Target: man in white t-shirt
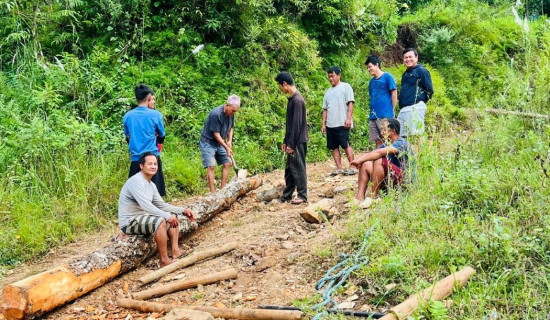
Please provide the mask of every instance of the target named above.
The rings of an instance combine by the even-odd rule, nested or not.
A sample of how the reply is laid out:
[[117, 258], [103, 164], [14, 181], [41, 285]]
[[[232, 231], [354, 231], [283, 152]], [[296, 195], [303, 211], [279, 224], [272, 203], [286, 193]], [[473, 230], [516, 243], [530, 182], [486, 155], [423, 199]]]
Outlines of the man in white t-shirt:
[[337, 169], [330, 174], [333, 175], [343, 174], [350, 175], [356, 174], [359, 171], [352, 164], [349, 169], [345, 171], [342, 170], [342, 165], [340, 147], [343, 149], [350, 164], [354, 158], [352, 149], [349, 140], [349, 132], [353, 125], [354, 92], [351, 86], [347, 83], [340, 81], [341, 73], [341, 68], [333, 66], [328, 69], [328, 79], [331, 84], [331, 88], [326, 91], [323, 101], [322, 133], [327, 135], [327, 148], [332, 150], [333, 156]]

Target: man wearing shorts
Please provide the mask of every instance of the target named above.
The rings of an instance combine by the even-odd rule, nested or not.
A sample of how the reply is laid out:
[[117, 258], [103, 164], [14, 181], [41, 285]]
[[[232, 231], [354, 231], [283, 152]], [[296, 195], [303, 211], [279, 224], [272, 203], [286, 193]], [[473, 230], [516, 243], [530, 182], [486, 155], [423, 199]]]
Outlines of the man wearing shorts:
[[333, 66], [328, 69], [328, 79], [332, 87], [327, 90], [323, 100], [322, 133], [327, 135], [327, 148], [332, 150], [333, 156], [337, 169], [331, 175], [343, 174], [352, 175], [357, 173], [357, 169], [351, 164], [349, 169], [345, 171], [342, 170], [342, 165], [340, 147], [343, 149], [350, 164], [354, 160], [353, 151], [349, 142], [349, 132], [353, 125], [354, 94], [351, 86], [347, 83], [340, 81], [341, 73], [341, 68]]
[[[377, 201], [380, 187], [385, 183], [396, 186], [403, 184], [406, 180], [405, 175], [410, 173], [410, 177], [414, 179], [415, 157], [409, 142], [399, 135], [400, 129], [400, 125], [398, 120], [391, 118], [382, 121], [382, 135], [385, 141], [388, 141], [375, 150], [362, 155], [352, 162], [359, 168], [358, 187], [357, 193], [353, 202], [357, 204], [362, 208], [367, 208]], [[365, 198], [367, 188], [369, 181], [373, 181], [369, 197]]]
[[367, 59], [365, 63], [369, 72], [373, 77], [369, 83], [370, 109], [369, 124], [370, 141], [375, 142], [377, 149], [382, 143], [381, 124], [384, 119], [395, 118], [395, 108], [397, 101], [397, 85], [392, 75], [381, 70], [381, 63], [379, 58], [375, 55], [371, 55]]
[[231, 95], [227, 100], [226, 104], [217, 107], [212, 110], [206, 119], [199, 143], [199, 148], [201, 153], [203, 168], [207, 168], [207, 180], [210, 192], [215, 192], [215, 178], [214, 176], [216, 164], [223, 165], [220, 189], [226, 186], [232, 162], [231, 158], [233, 155], [232, 149], [232, 144], [234, 121], [234, 114], [240, 109], [241, 100], [239, 96], [235, 95]]
[[139, 157], [140, 172], [134, 175], [127, 180], [122, 189], [119, 197], [118, 218], [120, 227], [123, 233], [127, 235], [153, 235], [158, 248], [161, 268], [173, 262], [168, 256], [168, 239], [170, 240], [171, 246], [172, 258], [179, 258], [183, 253], [178, 244], [179, 236], [179, 221], [176, 214], [183, 214], [192, 222], [195, 218], [193, 212], [189, 209], [174, 206], [164, 202], [158, 191], [156, 186], [152, 181], [152, 177], [157, 173], [158, 167], [158, 162], [155, 153], [151, 152], [146, 152]]
[[135, 97], [139, 106], [127, 112], [123, 118], [123, 127], [131, 158], [131, 164], [128, 177], [131, 177], [140, 171], [140, 166], [138, 160], [141, 154], [148, 152], [152, 152], [157, 156], [158, 166], [157, 172], [152, 178], [153, 183], [155, 184], [161, 196], [166, 196], [165, 185], [159, 147], [161, 147], [165, 137], [165, 131], [162, 116], [160, 112], [154, 109], [155, 103], [155, 94], [151, 88], [141, 83], [135, 89]]
[[404, 63], [407, 68], [402, 77], [399, 98], [400, 111], [398, 117], [401, 127], [400, 136], [407, 137], [420, 134], [424, 132], [424, 122], [427, 109], [426, 104], [431, 98], [434, 92], [430, 73], [425, 67], [418, 63], [418, 53], [416, 49], [412, 48], [408, 48], [403, 51]]

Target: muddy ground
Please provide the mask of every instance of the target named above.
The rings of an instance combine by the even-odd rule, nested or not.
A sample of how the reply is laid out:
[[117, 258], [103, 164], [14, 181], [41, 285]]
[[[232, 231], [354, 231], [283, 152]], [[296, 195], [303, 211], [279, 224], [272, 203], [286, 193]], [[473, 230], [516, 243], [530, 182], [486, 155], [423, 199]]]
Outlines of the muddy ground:
[[[230, 209], [219, 214], [190, 235], [183, 239], [183, 243], [198, 252], [237, 240], [240, 244], [236, 250], [175, 272], [141, 289], [137, 282], [137, 278], [159, 268], [156, 256], [150, 259], [141, 267], [42, 317], [42, 319], [156, 319], [164, 315], [156, 313], [142, 313], [117, 307], [114, 302], [121, 297], [127, 297], [130, 292], [161, 286], [173, 281], [207, 274], [233, 267], [240, 271], [237, 279], [174, 293], [149, 301], [182, 305], [254, 308], [263, 305], [291, 306], [293, 301], [313, 296], [316, 292], [314, 285], [335, 262], [333, 255], [327, 258], [326, 245], [340, 241], [334, 234], [341, 231], [348, 214], [344, 204], [351, 199], [356, 183], [356, 176], [344, 176], [330, 177], [329, 173], [335, 169], [332, 161], [308, 165], [309, 203], [319, 202], [326, 191], [337, 187], [346, 186], [346, 190], [334, 196], [339, 212], [331, 227], [327, 224], [308, 224], [299, 216], [305, 205], [296, 206], [289, 203], [281, 203], [275, 200], [269, 203], [258, 201], [254, 191], [239, 199]], [[113, 229], [85, 238], [78, 242], [52, 251], [40, 262], [22, 265], [2, 280], [1, 286], [64, 263], [107, 245], [117, 230]], [[278, 170], [264, 175], [264, 188], [284, 182], [282, 170]], [[365, 310], [370, 308], [360, 296], [353, 308]], [[356, 292], [348, 290], [347, 295], [340, 295], [337, 300], [342, 301]], [[350, 247], [342, 243], [342, 248]]]

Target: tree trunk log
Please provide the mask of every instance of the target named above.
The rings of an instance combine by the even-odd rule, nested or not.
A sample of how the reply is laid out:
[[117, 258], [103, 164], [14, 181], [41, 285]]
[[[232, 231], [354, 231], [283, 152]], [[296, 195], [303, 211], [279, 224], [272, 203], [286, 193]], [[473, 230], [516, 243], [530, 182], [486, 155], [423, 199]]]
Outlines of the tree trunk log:
[[[128, 236], [99, 250], [77, 259], [67, 264], [27, 278], [4, 287], [0, 299], [0, 306], [4, 315], [8, 320], [29, 319], [40, 315], [79, 297], [116, 277], [125, 273], [137, 267], [146, 259], [154, 254], [157, 249], [153, 237], [133, 236]], [[196, 214], [196, 222], [190, 223], [188, 219], [182, 215], [177, 215], [180, 221], [179, 228], [181, 237], [189, 233], [235, 202], [237, 198], [262, 185], [262, 179], [256, 176], [245, 180], [238, 180], [231, 183], [221, 190], [215, 193], [202, 198], [198, 201], [188, 206]]]
[[422, 293], [413, 295], [402, 303], [390, 309], [387, 315], [381, 318], [381, 320], [399, 320], [404, 319], [409, 315], [413, 313], [421, 301], [426, 301], [431, 299], [439, 301], [449, 296], [452, 292], [456, 283], [456, 288], [460, 288], [464, 286], [468, 280], [472, 277], [475, 271], [472, 267], [467, 267], [448, 276], [434, 285], [424, 290]]
[[495, 114], [501, 114], [518, 116], [525, 117], [535, 118], [550, 119], [550, 115], [533, 113], [529, 112], [514, 111], [501, 109], [487, 108], [485, 110], [490, 113]]
[[168, 312], [173, 309], [180, 308], [202, 311], [210, 313], [214, 318], [235, 319], [278, 320], [300, 320], [304, 314], [300, 311], [273, 310], [255, 309], [235, 309], [210, 307], [182, 306], [149, 302], [129, 299], [117, 299], [117, 305], [121, 307], [135, 309], [144, 312]]
[[191, 255], [182, 259], [173, 262], [173, 263], [155, 271], [145, 275], [138, 279], [141, 285], [144, 285], [160, 278], [165, 275], [185, 267], [193, 264], [199, 261], [222, 254], [226, 253], [233, 250], [238, 247], [238, 242], [233, 242], [219, 248], [215, 248], [204, 251], [198, 253], [194, 253]]
[[185, 279], [181, 280], [162, 286], [134, 293], [131, 294], [132, 298], [139, 300], [145, 300], [154, 297], [158, 297], [170, 293], [194, 287], [200, 284], [202, 285], [215, 283], [224, 280], [233, 279], [237, 278], [238, 274], [238, 270], [234, 268], [232, 268], [219, 272], [189, 279]]

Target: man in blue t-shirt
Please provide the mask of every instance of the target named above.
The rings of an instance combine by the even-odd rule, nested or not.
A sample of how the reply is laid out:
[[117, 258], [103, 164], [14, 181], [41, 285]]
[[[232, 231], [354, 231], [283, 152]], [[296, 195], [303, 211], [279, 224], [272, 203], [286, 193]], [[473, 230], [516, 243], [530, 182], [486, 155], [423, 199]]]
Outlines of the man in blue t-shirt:
[[206, 119], [199, 143], [199, 149], [201, 153], [203, 168], [207, 168], [207, 181], [211, 193], [215, 192], [215, 185], [214, 172], [216, 164], [223, 165], [222, 174], [222, 178], [220, 188], [224, 188], [227, 183], [229, 173], [232, 163], [231, 157], [233, 156], [232, 147], [234, 120], [234, 114], [240, 109], [241, 100], [239, 96], [235, 95], [231, 95], [227, 100], [226, 104], [216, 107], [211, 111]]
[[128, 143], [131, 160], [131, 164], [129, 172], [129, 178], [140, 171], [139, 160], [140, 155], [146, 152], [152, 152], [157, 156], [158, 162], [158, 169], [156, 174], [152, 177], [152, 181], [156, 186], [161, 196], [166, 195], [164, 178], [158, 145], [163, 143], [165, 136], [165, 131], [162, 116], [159, 111], [154, 110], [155, 102], [155, 95], [152, 89], [144, 84], [140, 84], [135, 89], [135, 95], [138, 105], [137, 107], [129, 111], [124, 115], [123, 120], [124, 134]]
[[[382, 121], [382, 136], [385, 141], [388, 141], [373, 151], [366, 153], [355, 159], [352, 163], [360, 168], [358, 180], [358, 190], [353, 202], [362, 208], [369, 208], [374, 202], [378, 201], [378, 193], [381, 187], [385, 185], [400, 185], [410, 179], [414, 179], [415, 157], [411, 147], [407, 141], [399, 135], [400, 129], [400, 125], [398, 119], [390, 118]], [[365, 198], [367, 188], [369, 181], [372, 181], [370, 196]]]
[[381, 70], [381, 63], [379, 58], [375, 55], [371, 55], [367, 59], [365, 63], [369, 72], [373, 77], [369, 83], [370, 108], [369, 123], [370, 142], [371, 141], [375, 142], [377, 149], [382, 143], [381, 124], [384, 119], [393, 118], [395, 117], [395, 109], [397, 102], [397, 86], [393, 76], [390, 74]]

